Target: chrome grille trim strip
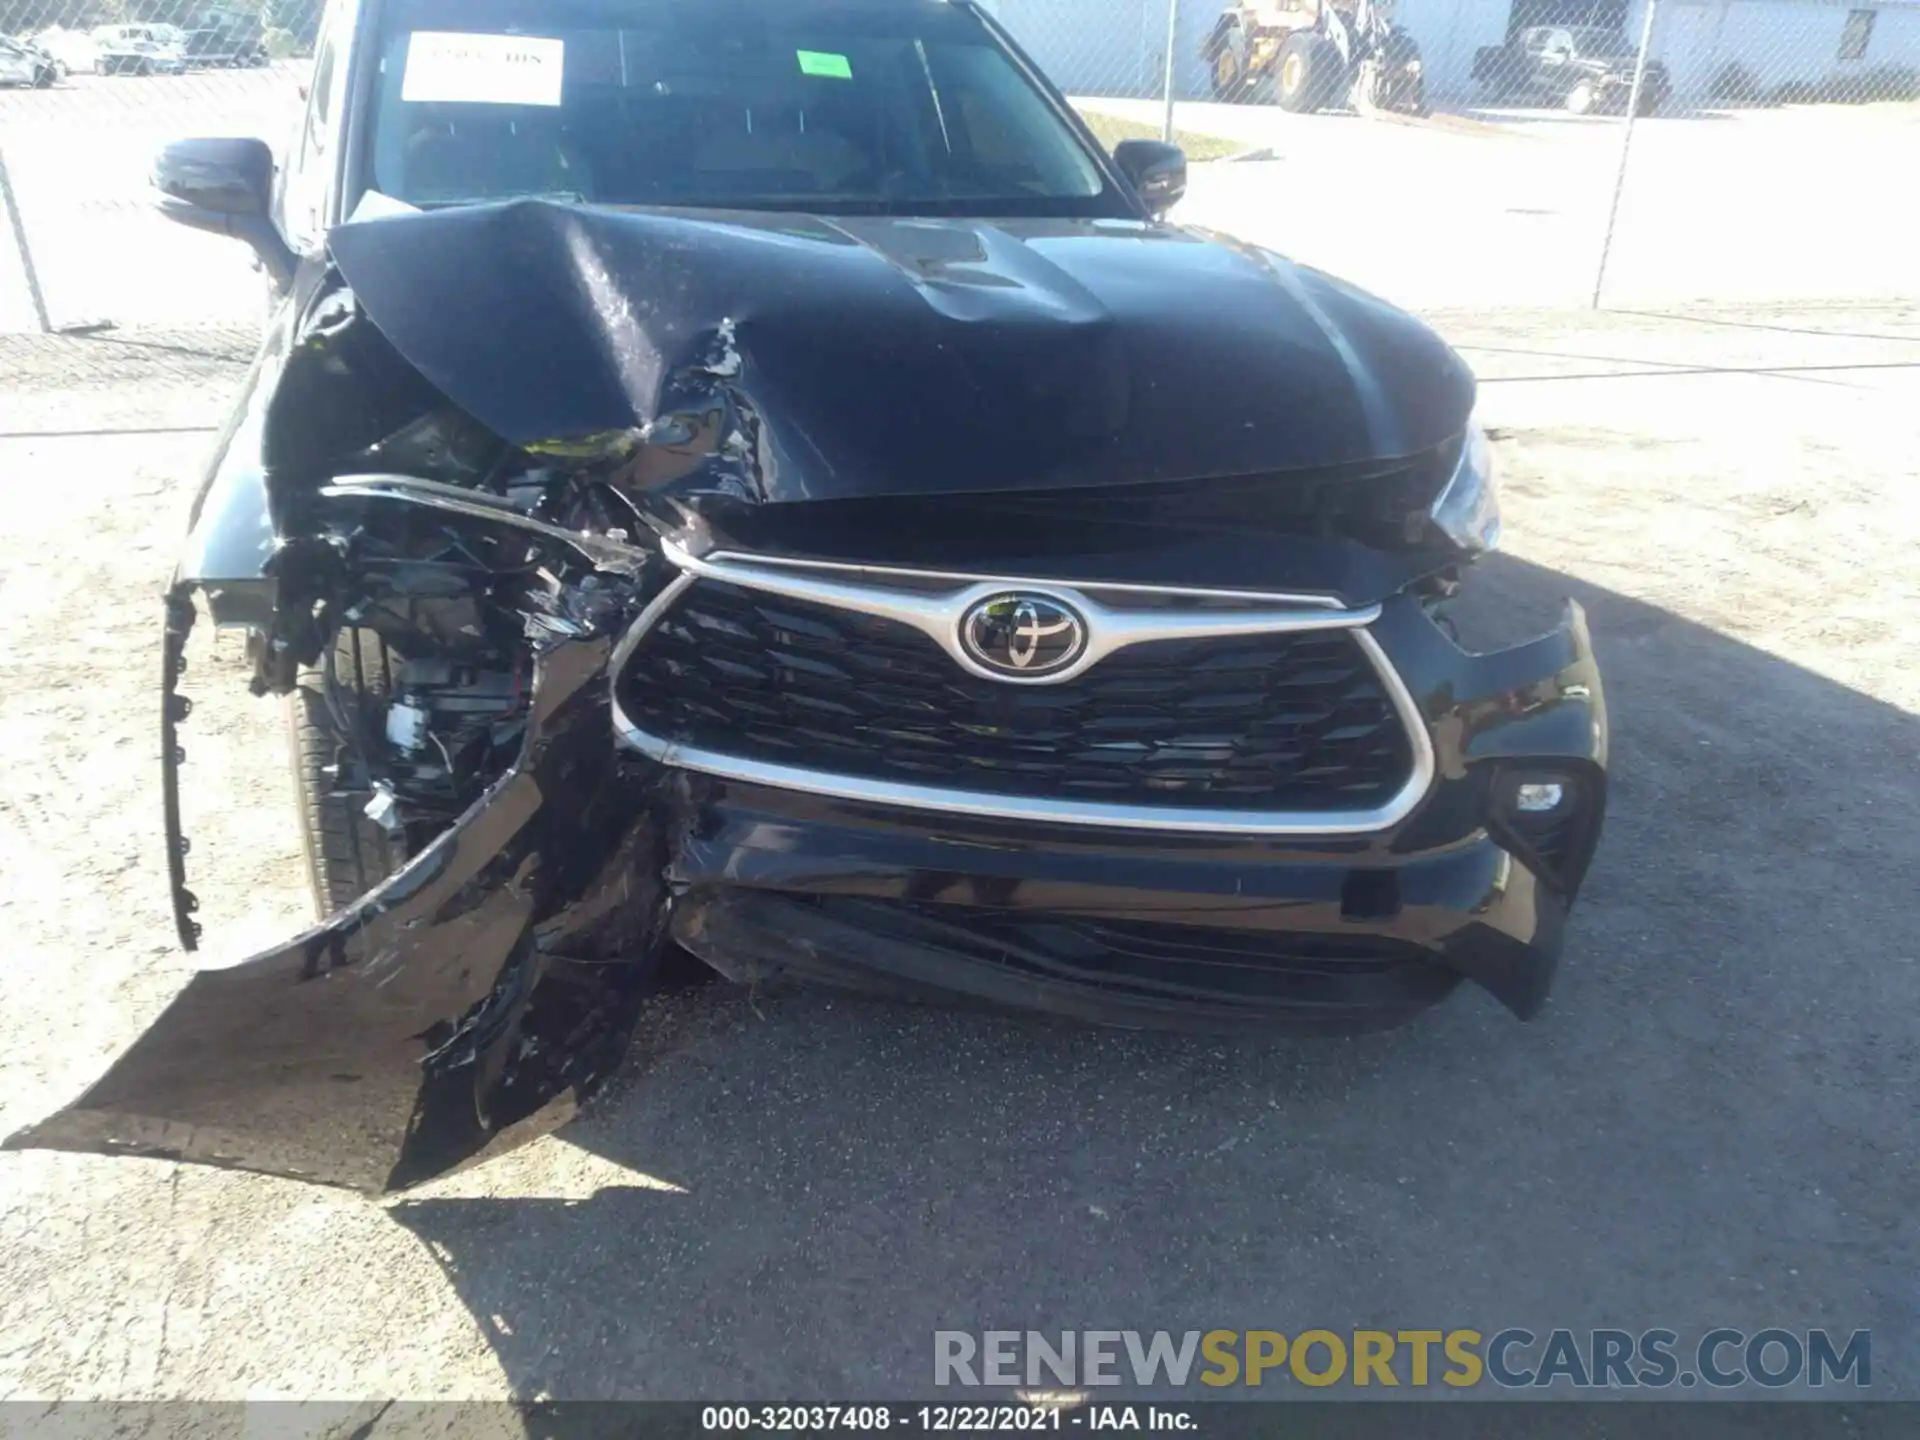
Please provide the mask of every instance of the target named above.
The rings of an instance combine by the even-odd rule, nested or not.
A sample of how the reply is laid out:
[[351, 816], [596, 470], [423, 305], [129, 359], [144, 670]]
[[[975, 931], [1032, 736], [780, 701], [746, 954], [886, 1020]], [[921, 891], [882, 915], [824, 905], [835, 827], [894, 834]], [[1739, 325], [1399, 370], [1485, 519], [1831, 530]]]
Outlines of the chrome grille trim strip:
[[774, 594], [898, 620], [926, 632], [969, 670], [955, 642], [929, 628], [937, 622], [956, 635], [958, 617], [979, 598], [1011, 587], [1058, 595], [1107, 619], [1127, 615], [1087, 600], [1080, 590], [1052, 582], [1027, 582], [959, 576], [967, 588], [935, 597], [789, 575], [736, 555], [695, 558], [669, 543], [665, 555], [684, 572], [641, 613], [616, 649], [609, 672], [613, 679], [613, 719], [619, 742], [664, 765], [739, 781], [882, 806], [986, 818], [1143, 831], [1268, 837], [1365, 835], [1389, 828], [1409, 815], [1425, 796], [1437, 772], [1432, 740], [1417, 703], [1367, 626], [1381, 609], [1308, 613], [1258, 609], [1234, 617], [1232, 626], [1161, 612], [1134, 612], [1125, 640], [1105, 646], [1101, 654], [1145, 640], [1347, 629], [1372, 664], [1408, 736], [1412, 762], [1406, 783], [1385, 804], [1366, 810], [1268, 812], [1186, 807], [1135, 806], [1003, 795], [875, 780], [732, 756], [650, 735], [633, 723], [621, 705], [617, 678], [646, 635], [696, 579], [704, 577]]
[[[984, 580], [1008, 588], [1059, 588], [1064, 582], [1023, 577], [984, 576], [976, 574], [849, 563], [781, 556], [753, 555], [718, 550], [706, 557], [708, 562], [820, 571], [852, 576], [895, 577], [919, 581], [954, 581], [968, 586]], [[1339, 610], [1341, 601], [1323, 594], [1247, 591], [1243, 590], [1150, 585], [1116, 582], [1068, 582], [1068, 587], [1100, 593], [1133, 594], [1242, 602]], [[667, 541], [676, 564], [681, 562], [687, 552]]]
[[[730, 554], [697, 558], [669, 541], [662, 547], [667, 559], [686, 573], [784, 597], [877, 616], [918, 629], [932, 639], [963, 671], [997, 683], [1037, 686], [1067, 683], [1120, 649], [1136, 644], [1173, 639], [1202, 639], [1364, 627], [1379, 617], [1378, 605], [1359, 610], [1303, 609], [1295, 605], [1228, 611], [1166, 612], [1109, 607], [1069, 584], [994, 577], [954, 576], [960, 588], [931, 594], [809, 573]], [[1085, 619], [1089, 638], [1081, 657], [1071, 666], [1041, 677], [1014, 677], [979, 666], [960, 644], [961, 619], [979, 601], [1014, 590], [1060, 601]]]

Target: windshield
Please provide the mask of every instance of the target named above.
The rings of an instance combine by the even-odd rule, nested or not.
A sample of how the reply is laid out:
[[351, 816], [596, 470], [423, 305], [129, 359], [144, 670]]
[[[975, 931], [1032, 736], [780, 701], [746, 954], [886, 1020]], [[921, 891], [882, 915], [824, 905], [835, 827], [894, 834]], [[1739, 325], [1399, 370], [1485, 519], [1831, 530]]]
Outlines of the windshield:
[[1578, 28], [1570, 32], [1576, 53], [1593, 57], [1609, 57], [1634, 53], [1623, 33], [1600, 28]]
[[418, 206], [435, 206], [540, 194], [600, 204], [778, 209], [830, 213], [1131, 215], [1073, 131], [971, 12], [940, 0], [391, 0], [381, 23], [369, 173], [371, 188]]

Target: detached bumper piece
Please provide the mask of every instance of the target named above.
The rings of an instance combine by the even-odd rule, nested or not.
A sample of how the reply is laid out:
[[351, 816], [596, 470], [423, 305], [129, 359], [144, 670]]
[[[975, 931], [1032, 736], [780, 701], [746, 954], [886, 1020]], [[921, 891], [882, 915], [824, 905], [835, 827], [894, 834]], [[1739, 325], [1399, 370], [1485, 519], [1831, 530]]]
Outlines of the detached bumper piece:
[[176, 931], [184, 951], [197, 952], [203, 928], [194, 917], [199, 908], [198, 897], [187, 887], [186, 860], [192, 846], [183, 829], [180, 801], [180, 774], [187, 757], [179, 729], [192, 712], [192, 702], [177, 690], [187, 668], [185, 646], [197, 617], [190, 593], [179, 589], [168, 595], [162, 654], [162, 710], [161, 717], [163, 814], [170, 888]]
[[232, 968], [200, 972], [150, 1030], [72, 1106], [9, 1139], [5, 1146], [147, 1156], [259, 1171], [377, 1193], [418, 1183], [554, 1128], [623, 1057], [638, 1013], [659, 916], [661, 854], [644, 799], [618, 771], [606, 739], [605, 642], [566, 642], [541, 656], [530, 735], [519, 764], [444, 835], [387, 884], [309, 932]]

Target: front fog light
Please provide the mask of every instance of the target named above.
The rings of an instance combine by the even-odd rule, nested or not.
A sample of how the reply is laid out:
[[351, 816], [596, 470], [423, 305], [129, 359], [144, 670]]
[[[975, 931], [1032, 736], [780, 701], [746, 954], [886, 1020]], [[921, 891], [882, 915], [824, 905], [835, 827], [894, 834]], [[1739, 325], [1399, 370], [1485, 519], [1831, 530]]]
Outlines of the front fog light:
[[1469, 421], [1456, 469], [1430, 512], [1435, 526], [1464, 551], [1474, 555], [1494, 549], [1499, 543], [1501, 525], [1494, 458], [1489, 440], [1476, 419]]
[[1579, 773], [1528, 766], [1526, 773], [1506, 775], [1496, 790], [1492, 830], [1505, 841], [1519, 846], [1518, 858], [1542, 878], [1570, 892], [1578, 888], [1590, 859], [1597, 834], [1602, 793], [1593, 780]]
[[1565, 799], [1565, 786], [1556, 782], [1528, 782], [1518, 786], [1515, 797], [1515, 808], [1519, 813], [1536, 814], [1550, 813], [1560, 808]]

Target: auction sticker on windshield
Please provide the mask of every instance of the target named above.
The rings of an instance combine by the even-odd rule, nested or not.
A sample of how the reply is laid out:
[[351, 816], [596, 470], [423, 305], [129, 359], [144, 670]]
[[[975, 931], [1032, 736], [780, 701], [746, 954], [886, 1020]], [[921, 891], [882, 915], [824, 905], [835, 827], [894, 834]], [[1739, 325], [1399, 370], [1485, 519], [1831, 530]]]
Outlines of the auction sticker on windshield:
[[419, 31], [410, 36], [401, 97], [406, 102], [472, 103], [556, 107], [562, 103], [565, 43], [553, 38], [493, 34]]
[[850, 61], [847, 56], [837, 53], [800, 50], [796, 52], [802, 73], [812, 76], [843, 79], [852, 79], [852, 72]]

